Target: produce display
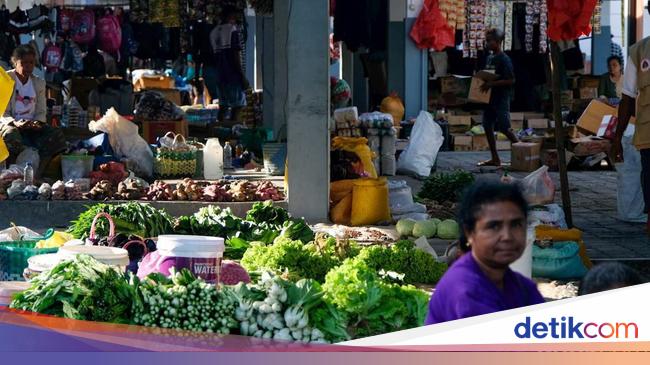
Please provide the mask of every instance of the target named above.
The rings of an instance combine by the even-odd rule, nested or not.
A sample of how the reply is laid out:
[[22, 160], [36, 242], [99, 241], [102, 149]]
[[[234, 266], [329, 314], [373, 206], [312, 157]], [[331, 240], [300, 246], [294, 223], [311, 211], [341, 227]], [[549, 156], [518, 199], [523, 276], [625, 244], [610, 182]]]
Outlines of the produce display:
[[[125, 273], [116, 267], [107, 266], [86, 255], [79, 255], [31, 278], [31, 287], [14, 298], [10, 307], [68, 318], [221, 334], [235, 334], [279, 341], [296, 341], [306, 343], [330, 343], [422, 326], [430, 294], [410, 284], [436, 284], [446, 269], [446, 264], [440, 263], [428, 253], [420, 250], [410, 240], [363, 246], [347, 238], [335, 238], [326, 233], [314, 233], [304, 220], [291, 217], [287, 211], [267, 201], [255, 203], [244, 219], [234, 216], [229, 209], [207, 206], [192, 215], [173, 219], [166, 213], [145, 203], [97, 204], [81, 214], [69, 229], [71, 236], [88, 239], [93, 219], [99, 212], [109, 214], [114, 220], [117, 234], [108, 238], [108, 223], [99, 219], [91, 243], [96, 245], [125, 248], [129, 253], [130, 264]], [[207, 283], [187, 269], [170, 269], [169, 277], [158, 273], [135, 276], [133, 268], [145, 254], [156, 250], [155, 241], [141, 237], [157, 237], [163, 234], [186, 234], [224, 237], [226, 241], [225, 257], [232, 259], [241, 258], [241, 263], [227, 259], [221, 263], [220, 282], [216, 284]], [[442, 227], [446, 222], [431, 221], [439, 233], [450, 234], [452, 227]], [[185, 194], [196, 190], [192, 180], [183, 181]], [[418, 222], [407, 222], [400, 225], [414, 230]]]
[[46, 314], [75, 319], [117, 323], [131, 323], [131, 312], [133, 303], [134, 289], [124, 277], [110, 266], [101, 263], [85, 255], [78, 255], [73, 259], [64, 261], [52, 269], [41, 274], [32, 279], [30, 288], [18, 294], [11, 303], [11, 308], [31, 311]]
[[437, 237], [442, 239], [451, 240], [455, 240], [459, 238], [460, 234], [460, 229], [458, 223], [452, 219], [446, 219], [442, 222], [440, 219], [434, 218], [429, 220], [417, 221], [408, 218], [397, 221], [396, 229], [401, 237], [424, 237], [428, 239]]
[[200, 279], [195, 278], [188, 270], [184, 269], [180, 272], [173, 272], [169, 278], [159, 274], [152, 274], [140, 282], [133, 276], [131, 280], [135, 283], [135, 294], [133, 322], [137, 324], [152, 327], [171, 328], [221, 334], [229, 334], [231, 329], [236, 328], [238, 324], [234, 317], [236, 304], [233, 297], [213, 285], [207, 284]]
[[104, 170], [99, 170], [89, 179], [83, 179], [71, 180], [66, 182], [58, 181], [51, 186], [45, 183], [39, 186], [27, 186], [22, 179], [6, 180], [0, 180], [0, 200], [93, 200], [97, 201], [114, 200], [182, 201], [231, 202], [281, 201], [286, 199], [281, 189], [269, 181], [227, 180], [209, 181], [195, 181], [187, 177], [174, 186], [159, 179], [150, 185], [140, 178], [127, 178], [126, 172], [122, 170], [114, 171], [110, 164], [105, 164]]
[[458, 202], [464, 190], [474, 182], [474, 175], [469, 172], [459, 170], [449, 173], [437, 173], [433, 174], [426, 179], [418, 195], [418, 198], [434, 201], [440, 204], [449, 201], [454, 202]]
[[[68, 230], [75, 238], [82, 239], [87, 238], [90, 234], [93, 220], [97, 214], [102, 212], [111, 215], [116, 227], [116, 231], [125, 234], [131, 234], [146, 238], [153, 237], [163, 234], [173, 233], [173, 224], [172, 217], [164, 211], [154, 208], [147, 204], [134, 202], [119, 204], [109, 204], [103, 203], [94, 205], [88, 208], [88, 210], [80, 214], [77, 220], [73, 221]], [[109, 232], [108, 223], [104, 220], [99, 220], [96, 227], [96, 234], [101, 237], [108, 236]]]

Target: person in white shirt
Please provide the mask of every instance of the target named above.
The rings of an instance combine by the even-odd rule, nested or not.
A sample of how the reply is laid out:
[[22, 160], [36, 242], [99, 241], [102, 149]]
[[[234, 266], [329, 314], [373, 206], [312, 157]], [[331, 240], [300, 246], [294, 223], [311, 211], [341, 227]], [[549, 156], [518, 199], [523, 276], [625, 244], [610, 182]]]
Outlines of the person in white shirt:
[[5, 142], [10, 154], [8, 161], [9, 164], [13, 163], [22, 151], [27, 147], [35, 148], [39, 152], [41, 164], [36, 172], [37, 177], [46, 166], [52, 157], [66, 149], [65, 137], [60, 129], [49, 126], [46, 119], [46, 84], [44, 80], [33, 75], [37, 54], [35, 49], [29, 45], [21, 45], [14, 50], [11, 60], [15, 69], [6, 72], [15, 82], [13, 92], [3, 117], [0, 120], [0, 135]]

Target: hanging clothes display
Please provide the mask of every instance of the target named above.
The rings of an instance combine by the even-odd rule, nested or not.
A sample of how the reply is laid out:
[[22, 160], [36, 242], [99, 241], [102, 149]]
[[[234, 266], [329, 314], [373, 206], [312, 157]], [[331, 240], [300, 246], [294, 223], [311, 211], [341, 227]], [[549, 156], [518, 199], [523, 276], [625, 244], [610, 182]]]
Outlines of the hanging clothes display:
[[602, 4], [602, 0], [598, 0], [592, 16], [592, 30], [594, 34], [601, 34], [602, 30], [601, 29], [601, 22]]
[[547, 0], [541, 0], [540, 7], [540, 21], [539, 25], [540, 33], [539, 31], [540, 36], [539, 45], [539, 53], [546, 53], [548, 49], [548, 36], [547, 32], [548, 28], [548, 9]]
[[598, 0], [574, 0], [570, 1], [562, 0], [547, 0], [548, 8], [548, 22], [549, 20], [548, 34], [551, 39], [555, 41], [576, 39], [581, 36], [590, 34], [591, 30], [590, 20]]
[[505, 5], [506, 5], [505, 10], [505, 25], [504, 29], [505, 37], [503, 49], [505, 51], [509, 51], [512, 49], [513, 33], [513, 5], [514, 5], [511, 1], [507, 1]]
[[455, 30], [448, 23], [441, 11], [439, 0], [426, 0], [421, 11], [416, 20], [411, 30], [410, 35], [418, 48], [423, 49], [433, 49], [437, 51], [441, 51], [448, 47], [453, 47], [455, 42]]

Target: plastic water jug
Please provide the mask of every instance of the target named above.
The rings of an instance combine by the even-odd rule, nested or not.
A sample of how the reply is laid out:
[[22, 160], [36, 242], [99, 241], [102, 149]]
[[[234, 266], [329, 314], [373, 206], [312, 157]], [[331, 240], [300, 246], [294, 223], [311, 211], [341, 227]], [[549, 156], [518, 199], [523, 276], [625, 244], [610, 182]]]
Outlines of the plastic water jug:
[[222, 178], [224, 170], [223, 161], [223, 149], [217, 138], [210, 138], [205, 145], [203, 152], [204, 178], [207, 180], [217, 180]]

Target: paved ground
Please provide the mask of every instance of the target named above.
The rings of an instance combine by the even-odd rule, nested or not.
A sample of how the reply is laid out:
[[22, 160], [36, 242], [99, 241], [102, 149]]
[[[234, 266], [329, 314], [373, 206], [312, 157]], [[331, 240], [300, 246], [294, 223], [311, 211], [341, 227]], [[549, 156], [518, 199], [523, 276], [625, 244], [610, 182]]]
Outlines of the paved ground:
[[[617, 200], [616, 196], [617, 182], [617, 175], [615, 171], [569, 171], [569, 181], [574, 225], [584, 232], [584, 239], [590, 257], [595, 260], [650, 260], [650, 240], [645, 233], [643, 224], [628, 223], [617, 220]], [[478, 168], [475, 163], [488, 159], [490, 155], [486, 152], [441, 152], [438, 157], [437, 170], [463, 169], [474, 173], [481, 178], [501, 176], [502, 172], [491, 168]], [[556, 197], [556, 202], [561, 205], [561, 195], [559, 191], [559, 173], [550, 173], [558, 186]], [[510, 157], [508, 152], [500, 152], [502, 160], [509, 161]], [[420, 182], [409, 180], [416, 191]], [[515, 177], [524, 177], [527, 173], [511, 173]]]

